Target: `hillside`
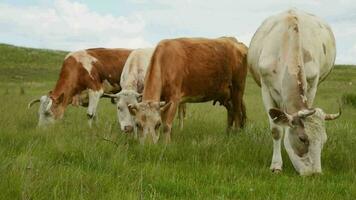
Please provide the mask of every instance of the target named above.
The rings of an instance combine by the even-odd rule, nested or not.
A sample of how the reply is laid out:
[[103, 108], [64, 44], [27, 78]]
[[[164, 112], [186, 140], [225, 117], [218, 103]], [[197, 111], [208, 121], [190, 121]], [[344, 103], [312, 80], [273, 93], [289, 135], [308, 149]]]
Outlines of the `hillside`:
[[[40, 49], [21, 47], [5, 44], [0, 44], [0, 82], [13, 81], [17, 82], [46, 81], [55, 81], [57, 77], [63, 60], [65, 56], [68, 52], [56, 50]], [[345, 68], [352, 67], [356, 67], [352, 65], [336, 65], [336, 67], [341, 67]]]
[[23, 82], [30, 81], [34, 81], [55, 80], [61, 66], [63, 60], [67, 52], [61, 51], [28, 48], [20, 47], [4, 44], [0, 44], [0, 82], [7, 81]]

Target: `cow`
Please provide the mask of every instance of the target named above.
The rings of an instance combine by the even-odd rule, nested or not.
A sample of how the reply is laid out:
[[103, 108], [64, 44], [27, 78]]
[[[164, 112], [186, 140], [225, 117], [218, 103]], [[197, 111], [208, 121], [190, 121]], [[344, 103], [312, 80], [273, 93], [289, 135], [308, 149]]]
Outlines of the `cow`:
[[116, 93], [120, 91], [120, 76], [124, 65], [128, 57], [132, 50], [119, 48], [115, 49], [97, 48], [70, 52], [65, 58], [60, 73], [59, 78], [53, 90], [39, 99], [35, 99], [29, 103], [28, 107], [31, 107], [35, 103], [40, 102], [39, 113], [39, 119], [38, 126], [43, 127], [62, 118], [65, 110], [69, 104], [76, 105], [87, 106], [88, 123], [91, 127], [93, 119], [96, 119], [96, 112], [99, 100], [103, 95], [104, 92], [110, 93]]
[[[132, 52], [129, 56], [124, 66], [121, 76], [120, 81], [121, 91], [116, 94], [106, 94], [106, 96], [110, 96], [116, 101], [118, 121], [119, 121], [121, 130], [125, 133], [131, 133], [134, 129], [136, 133], [136, 127], [133, 120], [128, 108], [128, 105], [137, 103], [141, 100], [142, 94], [144, 87], [144, 81], [147, 69], [153, 53], [155, 48], [145, 48], [143, 49], [137, 49]], [[179, 120], [181, 128], [183, 127], [183, 121], [185, 114], [185, 105], [179, 105]]]
[[317, 85], [323, 81], [333, 68], [336, 54], [335, 41], [332, 31], [328, 24], [316, 16], [294, 9], [267, 18], [257, 30], [251, 41], [248, 53], [248, 63], [250, 71], [256, 82], [261, 87], [263, 103], [269, 118], [270, 127], [273, 139], [273, 154], [270, 168], [273, 172], [278, 173], [282, 171], [281, 141], [284, 133], [284, 145], [291, 161], [297, 172], [301, 175], [308, 175], [322, 172], [321, 165], [321, 153], [323, 146], [327, 139], [325, 127], [325, 120], [330, 120], [335, 119], [341, 115], [341, 108], [338, 114], [326, 114], [322, 109], [313, 107], [313, 103], [317, 90]]
[[245, 86], [245, 80], [247, 72], [247, 47], [232, 37], [222, 37], [217, 39], [195, 38], [187, 38], [169, 39], [159, 42], [154, 52], [149, 65], [145, 80], [145, 85], [143, 93], [142, 102], [129, 105], [129, 111], [134, 117], [135, 122], [138, 129], [139, 142], [144, 143], [147, 137], [151, 137], [149, 141], [155, 143], [159, 140], [159, 130], [162, 123], [165, 136], [165, 142], [169, 143], [171, 139], [171, 134], [172, 124], [178, 105], [187, 102], [204, 102], [212, 100], [217, 101], [226, 107], [228, 115], [228, 132], [234, 126], [234, 128], [241, 128], [245, 125], [246, 113], [243, 98]]

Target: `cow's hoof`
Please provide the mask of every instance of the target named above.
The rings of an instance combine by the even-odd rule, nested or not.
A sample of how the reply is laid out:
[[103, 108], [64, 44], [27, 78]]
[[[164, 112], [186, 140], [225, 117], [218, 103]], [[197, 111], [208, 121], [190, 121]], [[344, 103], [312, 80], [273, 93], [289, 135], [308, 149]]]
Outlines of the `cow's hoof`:
[[282, 169], [276, 168], [275, 169], [271, 169], [272, 173], [275, 174], [280, 174], [282, 171]]

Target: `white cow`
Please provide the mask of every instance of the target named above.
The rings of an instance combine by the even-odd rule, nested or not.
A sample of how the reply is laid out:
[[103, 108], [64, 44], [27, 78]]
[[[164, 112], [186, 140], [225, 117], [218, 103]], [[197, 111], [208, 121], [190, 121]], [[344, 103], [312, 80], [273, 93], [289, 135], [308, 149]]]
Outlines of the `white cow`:
[[[120, 81], [121, 91], [118, 93], [113, 95], [111, 94], [105, 94], [106, 96], [110, 96], [114, 98], [118, 109], [117, 114], [120, 125], [121, 130], [126, 133], [129, 133], [135, 130], [136, 126], [135, 127], [134, 121], [128, 109], [128, 105], [138, 103], [141, 99], [142, 94], [144, 86], [144, 82], [147, 69], [154, 51], [154, 48], [144, 48], [135, 50], [130, 54], [124, 66], [121, 76]], [[180, 105], [179, 120], [181, 127], [183, 126], [183, 120], [185, 113], [185, 105]]]
[[329, 74], [334, 65], [336, 51], [335, 48], [335, 40], [332, 32], [330, 28], [324, 21], [313, 15], [297, 10], [289, 10], [289, 11], [270, 17], [264, 21], [255, 34], [252, 39], [248, 53], [248, 61], [251, 72], [255, 80], [261, 87], [263, 100], [265, 108], [269, 115], [270, 126], [274, 142], [272, 162], [270, 167], [273, 172], [278, 172], [282, 171], [281, 140], [285, 131], [284, 145], [295, 169], [302, 175], [307, 175], [315, 173], [321, 173], [321, 153], [323, 146], [327, 139], [325, 128], [325, 120], [330, 120], [335, 119], [340, 116], [342, 110], [337, 114], [327, 114], [321, 109], [312, 107], [318, 84]]

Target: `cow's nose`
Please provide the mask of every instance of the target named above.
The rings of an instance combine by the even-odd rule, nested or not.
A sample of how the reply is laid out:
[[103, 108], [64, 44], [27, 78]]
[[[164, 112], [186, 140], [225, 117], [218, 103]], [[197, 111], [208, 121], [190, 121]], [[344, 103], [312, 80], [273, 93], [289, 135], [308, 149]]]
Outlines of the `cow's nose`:
[[129, 133], [132, 132], [133, 128], [132, 126], [124, 126], [124, 131], [125, 133]]

